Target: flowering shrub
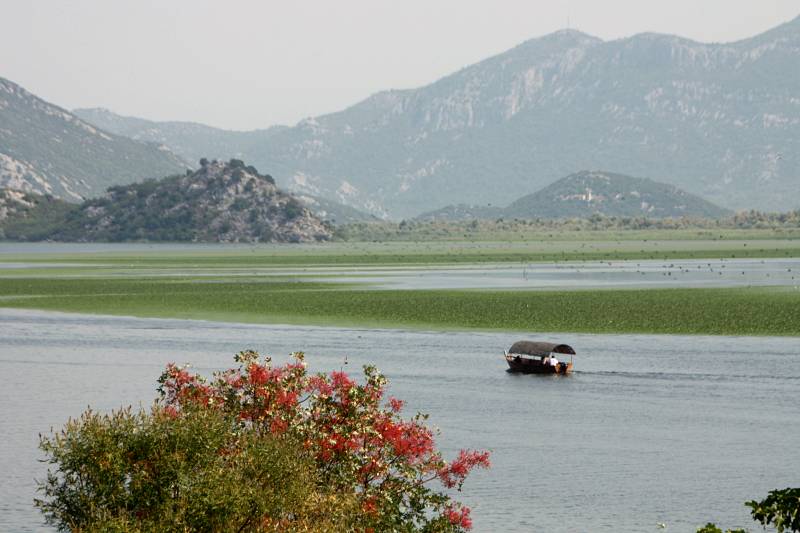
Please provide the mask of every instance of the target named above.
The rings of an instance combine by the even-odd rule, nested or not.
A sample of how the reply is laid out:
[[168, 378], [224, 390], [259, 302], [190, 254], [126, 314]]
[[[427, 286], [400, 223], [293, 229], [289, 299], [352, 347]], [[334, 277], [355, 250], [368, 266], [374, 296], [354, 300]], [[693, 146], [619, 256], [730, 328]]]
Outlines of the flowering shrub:
[[[433, 432], [425, 425], [426, 415], [419, 414], [409, 419], [402, 418], [403, 402], [395, 398], [384, 398], [386, 379], [372, 366], [364, 366], [364, 381], [361, 385], [342, 372], [309, 375], [301, 352], [288, 364], [273, 367], [269, 358], [262, 360], [256, 352], [248, 351], [236, 355], [238, 367], [215, 374], [209, 381], [185, 368], [170, 364], [159, 379], [161, 398], [150, 415], [139, 414], [140, 420], [156, 419], [178, 427], [201, 416], [228, 423], [226, 437], [204, 445], [222, 463], [210, 462], [223, 469], [247, 452], [246, 442], [277, 443], [284, 452], [289, 449], [301, 472], [309, 472], [301, 467], [311, 465], [311, 473], [291, 480], [308, 492], [308, 501], [287, 500], [258, 508], [255, 512], [236, 515], [239, 522], [247, 521], [243, 530], [325, 531], [327, 527], [340, 531], [460, 532], [471, 529], [470, 509], [452, 500], [447, 492], [430, 486], [437, 481], [446, 489], [459, 490], [472, 469], [489, 466], [489, 452], [464, 450], [450, 463], [436, 449]], [[68, 524], [62, 517], [74, 515], [80, 504], [66, 509], [62, 503], [72, 499], [75, 483], [69, 483], [74, 470], [93, 456], [82, 454], [75, 465], [69, 465], [64, 450], [76, 448], [64, 435], [44, 440], [42, 446], [60, 470], [50, 475], [44, 489], [51, 500], [38, 503], [55, 524]], [[271, 487], [271, 494], [282, 494], [286, 471], [257, 478]], [[129, 471], [138, 464], [121, 469], [122, 493], [131, 493], [135, 478]], [[167, 475], [159, 485], [162, 494], [176, 494], [176, 479]], [[141, 508], [127, 502], [126, 519], [136, 519]], [[85, 425], [67, 426], [66, 432], [73, 436], [85, 431]], [[228, 483], [229, 491], [237, 493], [236, 483]], [[233, 506], [223, 502], [223, 510]]]
[[272, 367], [269, 357], [262, 361], [256, 352], [246, 351], [236, 355], [239, 367], [219, 373], [210, 383], [184, 369], [171, 364], [160, 378], [162, 400], [166, 407], [177, 414], [188, 406], [218, 409], [236, 416], [245, 428], [274, 435], [287, 435], [301, 443], [304, 452], [313, 457], [326, 485], [339, 491], [355, 493], [362, 505], [366, 518], [364, 522], [377, 531], [406, 530], [468, 530], [471, 526], [468, 509], [452, 502], [448, 495], [433, 490], [427, 485], [438, 478], [445, 487], [460, 489], [469, 472], [476, 467], [489, 467], [489, 453], [463, 450], [452, 463], [447, 463], [436, 449], [432, 432], [424, 424], [426, 416], [418, 414], [409, 420], [400, 418], [404, 402], [390, 397], [385, 407], [383, 402], [386, 379], [372, 366], [364, 366], [364, 382], [361, 386], [343, 372], [308, 375], [302, 353], [294, 353], [294, 363]]
[[39, 486], [44, 497], [35, 501], [49, 523], [65, 531], [142, 532], [167, 531], [260, 531], [264, 532], [309, 531], [336, 533], [350, 529], [359, 515], [358, 501], [354, 496], [335, 492], [324, 487], [312, 461], [297, 454], [291, 441], [257, 433], [232, 431], [237, 421], [216, 410], [187, 409], [179, 416], [157, 405], [153, 410], [134, 413], [128, 408], [106, 416], [87, 411], [79, 419], [69, 421], [63, 430], [49, 438], [43, 438], [41, 446], [56, 467]]

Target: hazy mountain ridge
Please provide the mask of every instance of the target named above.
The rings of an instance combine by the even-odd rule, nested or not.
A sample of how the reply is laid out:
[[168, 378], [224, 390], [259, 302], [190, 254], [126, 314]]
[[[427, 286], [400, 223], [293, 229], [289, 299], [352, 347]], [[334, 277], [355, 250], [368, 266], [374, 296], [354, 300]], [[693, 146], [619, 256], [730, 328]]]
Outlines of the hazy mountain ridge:
[[0, 186], [37, 193], [48, 194], [75, 201], [100, 192], [109, 186], [184, 171], [188, 166], [165, 147], [137, 142], [123, 136], [103, 131], [63, 109], [44, 101], [11, 81], [0, 78]]
[[520, 198], [505, 207], [457, 205], [432, 211], [419, 216], [423, 220], [459, 220], [505, 218], [535, 219], [540, 218], [587, 218], [594, 214], [622, 217], [668, 218], [687, 217], [717, 218], [732, 214], [732, 212], [671, 185], [640, 178], [600, 171], [582, 171], [558, 180], [538, 191]]
[[772, 211], [796, 208], [800, 199], [800, 49], [800, 18], [752, 38], [725, 44], [703, 44], [671, 35], [645, 34], [608, 42], [576, 31], [562, 31], [530, 41], [417, 89], [381, 92], [341, 112], [304, 120], [293, 127], [270, 130], [269, 139], [257, 139], [257, 131], [240, 151], [247, 160], [272, 169], [277, 179], [296, 191], [337, 200], [382, 216], [406, 217], [447, 204], [505, 204], [546, 185], [551, 176], [567, 175], [581, 168], [608, 168], [627, 175], [646, 175], [703, 196], [729, 208], [755, 208]]
[[[114, 242], [143, 240], [152, 241], [238, 242], [298, 242], [328, 240], [331, 236], [330, 227], [315, 216], [294, 196], [278, 189], [270, 176], [259, 174], [256, 169], [237, 160], [226, 163], [204, 161], [197, 171], [165, 178], [109, 188], [105, 197], [87, 200], [80, 205], [70, 205], [57, 224], [46, 231], [5, 233], [7, 237], [21, 240], [102, 241]], [[0, 230], [14, 226], [25, 214], [18, 210], [0, 224]], [[5, 191], [18, 202], [19, 191]]]
[[[487, 197], [497, 204], [544, 185], [547, 175], [566, 174], [578, 168], [604, 167], [627, 173], [653, 176], [735, 207], [787, 208], [799, 192], [796, 153], [800, 138], [800, 80], [796, 72], [785, 74], [786, 69], [800, 61], [796, 23], [773, 39], [727, 45], [705, 45], [673, 37], [647, 34], [607, 43], [573, 32], [563, 32], [533, 41], [419, 90], [378, 96], [383, 108], [367, 128], [367, 151], [379, 151], [380, 134], [391, 128], [401, 130], [403, 160], [384, 165], [380, 187], [369, 187], [369, 175], [345, 179], [348, 191], [366, 189], [369, 201], [379, 201], [402, 214], [446, 196], [451, 201], [477, 202]], [[319, 119], [313, 137], [317, 139], [315, 156], [302, 161], [300, 188], [310, 181], [321, 190], [332, 179], [322, 180], [327, 145], [332, 154], [341, 155], [328, 132], [354, 112], [350, 109], [340, 115]], [[334, 181], [327, 191], [337, 193], [343, 182]], [[362, 105], [380, 108], [374, 101]]]
[[[562, 32], [532, 41], [418, 90], [382, 93], [342, 113], [319, 118], [281, 133], [281, 137], [299, 136], [269, 158], [283, 164], [298, 188], [370, 204], [384, 205], [396, 216], [447, 198], [451, 202], [476, 202], [488, 198], [499, 204], [544, 185], [547, 176], [567, 174], [579, 168], [610, 168], [623, 173], [654, 176], [734, 207], [784, 208], [798, 188], [796, 150], [800, 137], [800, 80], [796, 72], [785, 73], [800, 60], [797, 21], [773, 36], [727, 45], [705, 45], [673, 37], [648, 34], [606, 43], [576, 32]], [[369, 165], [346, 165], [349, 153], [363, 153]]]
[[140, 141], [165, 145], [186, 161], [197, 161], [203, 158], [212, 158], [227, 159], [239, 157], [252, 145], [267, 142], [271, 135], [286, 126], [274, 126], [263, 130], [245, 131], [226, 130], [194, 122], [178, 121], [154, 121], [133, 117], [119, 115], [103, 108], [73, 109], [74, 114], [86, 121], [108, 131]]
[[379, 220], [378, 218], [355, 208], [330, 199], [297, 193], [296, 198], [315, 215], [321, 219], [337, 225], [358, 222], [366, 222]]

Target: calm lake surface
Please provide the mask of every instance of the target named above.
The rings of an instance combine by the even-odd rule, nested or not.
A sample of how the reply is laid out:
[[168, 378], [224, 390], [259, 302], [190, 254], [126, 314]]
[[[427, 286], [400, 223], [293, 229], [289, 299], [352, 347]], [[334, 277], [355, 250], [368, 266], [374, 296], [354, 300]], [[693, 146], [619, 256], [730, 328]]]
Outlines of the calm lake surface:
[[[408, 412], [430, 412], [432, 423], [442, 429], [440, 445], [449, 457], [460, 447], [491, 449], [494, 468], [471, 476], [462, 499], [473, 508], [476, 532], [658, 532], [657, 523], [667, 523], [668, 531], [691, 532], [708, 521], [757, 529], [742, 502], [765, 496], [768, 490], [797, 485], [800, 475], [800, 341], [795, 338], [757, 338], [624, 335], [570, 335], [431, 332], [226, 324], [198, 321], [104, 317], [2, 309], [0, 313], [0, 435], [0, 531], [36, 531], [45, 529], [32, 501], [36, 493], [33, 478], [45, 474], [37, 448], [37, 436], [91, 406], [104, 411], [124, 405], [148, 405], [155, 396], [155, 381], [167, 361], [188, 362], [205, 374], [232, 365], [233, 353], [251, 347], [282, 361], [290, 351], [305, 350], [312, 370], [346, 369], [356, 374], [364, 363], [375, 363], [391, 380], [391, 393], [408, 401]], [[565, 341], [577, 348], [575, 375], [564, 378], [513, 375], [506, 372], [501, 350], [524, 337]]]
[[[311, 276], [312, 280], [371, 284], [370, 288], [397, 289], [528, 289], [649, 288], [692, 288], [770, 286], [800, 287], [800, 258], [782, 259], [769, 259], [675, 260], [666, 261], [650, 260], [599, 261], [520, 264], [516, 265], [500, 264], [485, 266], [438, 267], [372, 268], [308, 268], [301, 270], [283, 270], [290, 274]], [[313, 278], [314, 272], [334, 277]]]
[[[191, 260], [177, 268], [126, 269], [125, 265], [104, 265], [110, 269], [102, 271], [102, 264], [92, 266], [101, 268], [99, 272], [83, 271], [84, 276], [107, 276], [168, 277], [183, 276], [234, 279], [238, 277], [281, 276], [297, 277], [306, 281], [364, 284], [364, 288], [413, 290], [420, 289], [527, 289], [540, 290], [610, 288], [618, 289], [659, 288], [692, 288], [770, 286], [783, 286], [800, 290], [800, 258], [729, 259], [698, 259], [548, 262], [534, 263], [496, 263], [452, 265], [380, 266], [258, 266], [257, 261], [246, 267], [227, 266], [223, 269], [191, 265]], [[12, 243], [0, 243], [0, 275], [7, 277], [50, 276], [50, 269], [87, 266], [80, 262], [80, 254], [155, 252], [171, 254], [207, 252], [212, 253], [246, 251], [251, 249], [246, 245], [182, 244]], [[44, 253], [74, 254], [74, 262], [29, 262], [13, 259], [15, 253], [31, 258]], [[285, 250], [288, 245], [263, 245], [261, 250]], [[304, 249], [310, 252], [319, 251], [319, 246], [309, 245]], [[16, 274], [15, 269], [26, 269]], [[70, 277], [73, 273], [60, 276]]]

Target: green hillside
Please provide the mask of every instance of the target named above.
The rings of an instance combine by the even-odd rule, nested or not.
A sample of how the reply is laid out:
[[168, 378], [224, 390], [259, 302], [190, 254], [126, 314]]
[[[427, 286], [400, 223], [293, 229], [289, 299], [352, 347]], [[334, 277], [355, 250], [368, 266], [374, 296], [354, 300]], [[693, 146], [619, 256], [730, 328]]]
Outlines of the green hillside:
[[563, 178], [536, 192], [516, 200], [504, 209], [503, 216], [522, 218], [581, 218], [597, 213], [609, 216], [646, 216], [652, 218], [680, 217], [684, 216], [716, 218], [726, 215], [729, 211], [675, 186], [646, 179], [599, 171], [584, 171]]
[[519, 198], [506, 207], [453, 205], [420, 215], [416, 220], [436, 220], [449, 221], [508, 218], [532, 219], [575, 218], [584, 219], [596, 214], [619, 217], [644, 217], [651, 219], [689, 217], [718, 218], [731, 214], [731, 212], [697, 196], [671, 185], [647, 179], [600, 171], [583, 171], [563, 178], [534, 193]]

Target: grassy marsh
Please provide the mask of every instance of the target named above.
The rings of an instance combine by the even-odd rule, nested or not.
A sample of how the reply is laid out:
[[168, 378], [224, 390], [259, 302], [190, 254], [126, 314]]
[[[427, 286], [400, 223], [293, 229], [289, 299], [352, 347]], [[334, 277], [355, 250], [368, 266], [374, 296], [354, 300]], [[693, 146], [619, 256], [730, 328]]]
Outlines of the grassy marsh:
[[354, 290], [349, 286], [293, 281], [165, 278], [153, 279], [27, 279], [0, 279], [0, 307], [9, 307], [86, 313], [204, 319], [241, 322], [456, 329], [473, 328], [491, 330], [698, 334], [800, 335], [800, 291], [788, 288], [608, 290], [542, 291], [474, 290]]
[[543, 238], [535, 241], [505, 242], [422, 242], [360, 243], [334, 243], [310, 245], [271, 245], [251, 246], [239, 245], [172, 248], [168, 245], [144, 246], [141, 250], [115, 251], [114, 246], [103, 249], [101, 245], [86, 253], [45, 253], [7, 252], [0, 255], [0, 262], [22, 264], [21, 271], [9, 268], [0, 270], [0, 276], [15, 274], [32, 274], [30, 267], [47, 266], [45, 275], [78, 274], [90, 271], [99, 275], [117, 274], [124, 270], [130, 274], [138, 270], [176, 269], [182, 272], [200, 269], [217, 269], [362, 265], [381, 266], [548, 262], [575, 261], [645, 260], [800, 257], [800, 242], [792, 239], [769, 238], [759, 239], [737, 238], [673, 239], [665, 237], [684, 235], [661, 232], [660, 238], [653, 239], [654, 232], [628, 232], [639, 237], [613, 240], [609, 236], [595, 235], [589, 240], [564, 240]]
[[[271, 246], [207, 246], [181, 247], [138, 245], [133, 247], [89, 246], [77, 254], [72, 247], [7, 248], [0, 259], [0, 306], [85, 313], [204, 319], [243, 322], [425, 328], [545, 331], [777, 335], [800, 335], [800, 291], [788, 286], [771, 288], [548, 290], [376, 290], [368, 286], [337, 283], [336, 268], [352, 265], [361, 268], [406, 266], [436, 268], [452, 265], [651, 259], [800, 257], [800, 245], [793, 239], [731, 239], [731, 232], [714, 239], [663, 238], [685, 234], [660, 232], [661, 239], [652, 240], [642, 231], [637, 239], [568, 241], [555, 239], [523, 242], [330, 243], [325, 245]], [[306, 279], [311, 276], [331, 281]]]

